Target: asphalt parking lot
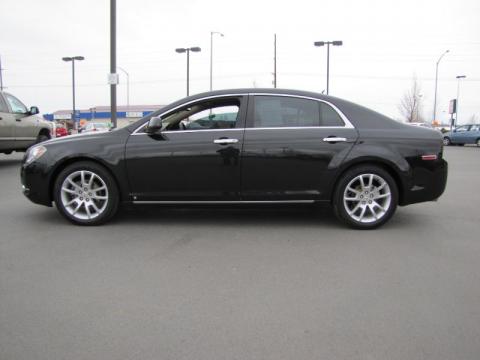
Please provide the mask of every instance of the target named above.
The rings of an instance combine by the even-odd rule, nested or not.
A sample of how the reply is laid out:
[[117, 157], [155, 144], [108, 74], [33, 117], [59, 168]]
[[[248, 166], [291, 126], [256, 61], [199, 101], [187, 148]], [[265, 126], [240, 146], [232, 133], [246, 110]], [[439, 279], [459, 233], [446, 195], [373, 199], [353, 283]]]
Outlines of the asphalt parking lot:
[[68, 224], [54, 209], [33, 205], [20, 193], [19, 166], [22, 154], [0, 155], [0, 359], [103, 359], [432, 359], [480, 359], [480, 147], [449, 147], [444, 151], [450, 167], [447, 190], [439, 201], [401, 208], [385, 227], [372, 231], [347, 230], [326, 210], [312, 212], [309, 208], [265, 209], [194, 209], [144, 208], [124, 211], [111, 223], [101, 227], [84, 228]]

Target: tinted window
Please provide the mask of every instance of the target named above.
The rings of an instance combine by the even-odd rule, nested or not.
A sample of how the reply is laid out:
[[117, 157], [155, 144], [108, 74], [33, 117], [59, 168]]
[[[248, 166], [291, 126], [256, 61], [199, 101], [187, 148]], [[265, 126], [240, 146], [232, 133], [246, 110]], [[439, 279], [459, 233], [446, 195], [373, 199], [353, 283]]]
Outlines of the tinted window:
[[173, 131], [192, 130], [225, 129], [235, 128], [239, 117], [240, 103], [239, 99], [226, 98], [226, 99], [210, 100], [194, 104], [181, 108], [181, 109], [162, 117], [163, 130]]
[[7, 100], [10, 105], [11, 108], [13, 113], [19, 113], [24, 114], [28, 112], [28, 111], [25, 105], [18, 100], [18, 99], [13, 96], [9, 94], [5, 94]]
[[327, 104], [318, 101], [291, 97], [275, 96], [255, 96], [254, 101], [254, 127], [304, 127], [327, 126], [344, 126], [343, 122], [335, 110]]
[[480, 125], [472, 125], [471, 129], [469, 130], [472, 131], [480, 131]]

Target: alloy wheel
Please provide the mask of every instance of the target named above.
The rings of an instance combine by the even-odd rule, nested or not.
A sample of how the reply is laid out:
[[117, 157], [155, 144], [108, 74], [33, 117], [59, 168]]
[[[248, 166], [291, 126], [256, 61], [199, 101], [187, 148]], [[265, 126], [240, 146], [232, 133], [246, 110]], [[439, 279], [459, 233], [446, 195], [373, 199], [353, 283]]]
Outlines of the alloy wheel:
[[355, 221], [366, 224], [375, 222], [383, 218], [390, 208], [392, 201], [392, 193], [386, 180], [379, 175], [370, 173], [371, 174], [361, 174], [352, 179], [345, 188], [343, 196], [343, 201], [346, 212]]
[[73, 217], [80, 220], [90, 220], [96, 218], [104, 213], [109, 201], [109, 195], [107, 186], [104, 180], [97, 174], [91, 171], [83, 170], [78, 170], [68, 175], [64, 180], [61, 186], [61, 202], [66, 211]]

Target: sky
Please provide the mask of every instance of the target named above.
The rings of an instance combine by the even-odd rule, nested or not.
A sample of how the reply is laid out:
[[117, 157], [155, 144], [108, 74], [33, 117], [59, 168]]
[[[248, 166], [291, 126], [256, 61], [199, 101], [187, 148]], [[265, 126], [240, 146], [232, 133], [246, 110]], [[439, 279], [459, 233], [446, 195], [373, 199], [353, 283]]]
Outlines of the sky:
[[[459, 123], [469, 122], [474, 115], [480, 123], [480, 1], [476, 0], [328, 1], [278, 1], [178, 0], [174, 1], [136, 0], [117, 0], [117, 65], [128, 71], [130, 78], [130, 105], [167, 104], [186, 96], [186, 55], [176, 53], [174, 48], [198, 46], [203, 50], [190, 56], [190, 94], [209, 91], [210, 51], [210, 31], [224, 32], [224, 37], [214, 36], [213, 59], [213, 89], [273, 87], [273, 38], [277, 33], [277, 87], [321, 92], [326, 89], [326, 48], [313, 46], [314, 41], [343, 40], [343, 46], [330, 48], [330, 94], [364, 105], [396, 119], [402, 119], [397, 105], [416, 77], [422, 89], [423, 115], [427, 120], [432, 121], [436, 61], [444, 51], [449, 50], [439, 65], [437, 105], [437, 120], [447, 122], [449, 100], [457, 97], [458, 83], [456, 75], [468, 76], [460, 82]], [[0, 0], [0, 57], [2, 62], [4, 86], [28, 106], [37, 105], [43, 114], [72, 107], [71, 65], [60, 59], [66, 56], [84, 56], [86, 60], [76, 63], [76, 98], [77, 110], [110, 104], [110, 93], [107, 81], [109, 70], [110, 0]], [[118, 103], [123, 106], [127, 100], [126, 77], [119, 71]]]

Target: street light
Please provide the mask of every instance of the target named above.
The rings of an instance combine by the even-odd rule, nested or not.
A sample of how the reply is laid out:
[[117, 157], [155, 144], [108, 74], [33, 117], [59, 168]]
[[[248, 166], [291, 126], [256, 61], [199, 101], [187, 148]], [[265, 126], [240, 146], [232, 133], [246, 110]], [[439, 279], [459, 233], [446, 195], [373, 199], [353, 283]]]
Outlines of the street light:
[[191, 47], [189, 48], [177, 48], [175, 51], [178, 53], [187, 53], [187, 96], [189, 96], [189, 57], [190, 51], [195, 52], [200, 52], [202, 48], [198, 47]]
[[72, 64], [72, 86], [73, 100], [72, 119], [74, 123], [74, 128], [76, 129], [78, 128], [75, 115], [76, 114], [75, 103], [75, 61], [81, 61], [85, 59], [83, 56], [76, 56], [72, 57], [63, 57], [62, 60], [66, 62], [71, 62]]
[[466, 78], [466, 75], [460, 75], [456, 76], [457, 81], [458, 79], [457, 86], [457, 90], [456, 107], [456, 124], [458, 127], [459, 123], [459, 117], [458, 113], [459, 105], [459, 98], [460, 84], [460, 80]]
[[121, 71], [126, 75], [127, 81], [127, 111], [129, 111], [129, 103], [130, 105], [129, 98], [129, 73], [121, 67], [117, 66], [117, 69]]
[[224, 34], [219, 32], [212, 31], [210, 34], [211, 35], [210, 48], [210, 91], [214, 90], [213, 89], [213, 36], [216, 34], [221, 35], [219, 36], [224, 37]]
[[340, 41], [317, 41], [319, 42], [314, 42], [314, 46], [316, 46], [320, 47], [326, 45], [327, 45], [327, 86], [326, 90], [327, 96], [329, 93], [329, 49], [330, 45], [337, 46], [342, 46], [344, 42]]
[[436, 67], [435, 84], [434, 101], [433, 118], [432, 123], [436, 121], [436, 111], [437, 93], [438, 74], [438, 72], [439, 64], [442, 59], [449, 51], [450, 50], [446, 50], [439, 58], [436, 63]]

